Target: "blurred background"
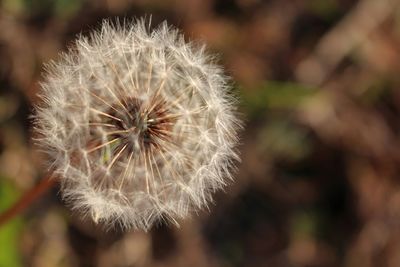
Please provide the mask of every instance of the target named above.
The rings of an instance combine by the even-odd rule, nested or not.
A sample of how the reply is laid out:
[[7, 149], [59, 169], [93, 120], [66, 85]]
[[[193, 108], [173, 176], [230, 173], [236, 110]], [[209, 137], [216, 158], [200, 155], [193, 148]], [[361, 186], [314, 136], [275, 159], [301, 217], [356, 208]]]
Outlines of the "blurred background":
[[240, 148], [242, 160], [234, 181], [226, 190], [215, 195], [215, 205], [181, 223], [181, 227], [160, 225], [148, 233], [137, 231], [123, 233], [116, 229], [105, 232], [89, 222], [82, 221], [64, 206], [56, 187], [35, 202], [24, 212], [0, 228], [0, 267], [106, 266], [259, 267], [298, 267], [361, 266], [400, 267], [400, 0], [122, 0], [0, 0], [0, 211], [5, 209], [46, 175], [42, 156], [32, 143], [32, 105], [36, 102], [43, 65], [71, 45], [76, 35], [98, 28], [102, 19], [116, 16], [128, 18], [152, 14], [153, 25], [165, 20], [181, 29], [188, 38], [206, 42], [211, 51], [220, 55], [221, 63], [233, 78], [235, 92], [241, 99], [240, 109], [245, 122]]

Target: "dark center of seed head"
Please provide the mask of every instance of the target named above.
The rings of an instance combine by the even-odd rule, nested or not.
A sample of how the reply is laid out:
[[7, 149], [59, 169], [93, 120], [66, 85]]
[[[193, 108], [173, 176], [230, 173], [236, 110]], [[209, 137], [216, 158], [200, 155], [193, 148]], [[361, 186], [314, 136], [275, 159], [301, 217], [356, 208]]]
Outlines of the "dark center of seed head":
[[159, 149], [162, 147], [161, 143], [171, 141], [171, 137], [170, 133], [174, 120], [170, 115], [170, 113], [166, 106], [166, 102], [162, 99], [158, 98], [153, 98], [150, 102], [146, 103], [136, 98], [130, 98], [123, 101], [124, 108], [122, 108], [120, 104], [115, 106], [109, 111], [114, 116], [120, 119], [120, 121], [112, 121], [110, 120], [106, 123], [112, 123], [116, 126], [116, 133], [112, 136], [121, 140], [120, 145], [125, 146], [125, 144], [130, 151]]

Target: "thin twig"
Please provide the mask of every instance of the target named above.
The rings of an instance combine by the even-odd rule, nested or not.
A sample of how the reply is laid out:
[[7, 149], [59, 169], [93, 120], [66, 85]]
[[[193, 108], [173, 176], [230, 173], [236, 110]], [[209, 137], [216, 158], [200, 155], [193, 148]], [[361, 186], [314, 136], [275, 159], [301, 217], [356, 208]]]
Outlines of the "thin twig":
[[334, 27], [334, 28], [321, 38], [314, 51], [311, 55], [299, 64], [295, 72], [297, 78], [300, 82], [319, 86], [325, 81], [343, 59], [356, 47], [364, 42], [370, 33], [374, 31], [383, 21], [397, 10], [400, 0], [361, 0], [347, 16]]

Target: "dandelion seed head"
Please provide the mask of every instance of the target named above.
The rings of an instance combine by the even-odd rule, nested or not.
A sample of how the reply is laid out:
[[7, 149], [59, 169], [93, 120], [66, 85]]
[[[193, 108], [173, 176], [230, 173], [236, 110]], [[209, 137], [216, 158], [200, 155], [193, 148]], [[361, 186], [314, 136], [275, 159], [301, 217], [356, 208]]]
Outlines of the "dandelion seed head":
[[49, 64], [42, 86], [42, 103], [38, 106], [35, 118], [40, 144], [49, 155], [54, 172], [60, 177], [62, 195], [74, 209], [91, 216], [94, 221], [111, 225], [118, 224], [125, 228], [148, 229], [159, 220], [174, 222], [207, 205], [212, 199], [212, 193], [226, 184], [227, 179], [231, 179], [231, 172], [238, 157], [235, 151], [239, 122], [235, 115], [235, 98], [231, 96], [228, 81], [222, 70], [205, 51], [204, 46], [186, 42], [180, 32], [164, 23], [151, 31], [144, 20], [138, 20], [131, 23], [112, 23], [104, 21], [100, 30], [92, 32], [90, 37], [79, 36], [75, 46], [57, 61]]

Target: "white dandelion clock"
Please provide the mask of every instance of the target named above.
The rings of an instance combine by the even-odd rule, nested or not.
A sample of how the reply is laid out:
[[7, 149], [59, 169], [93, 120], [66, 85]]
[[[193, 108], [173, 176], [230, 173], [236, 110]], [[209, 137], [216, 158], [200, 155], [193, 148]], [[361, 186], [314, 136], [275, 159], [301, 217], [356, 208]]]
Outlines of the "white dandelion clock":
[[73, 208], [91, 216], [95, 221], [110, 224], [118, 223], [125, 228], [149, 229], [154, 222], [163, 218], [173, 222], [188, 215], [192, 211], [206, 206], [215, 190], [222, 188], [230, 177], [233, 164], [238, 158], [235, 152], [239, 122], [235, 116], [235, 100], [229, 93], [230, 88], [221, 68], [212, 63], [212, 59], [204, 53], [204, 47], [185, 42], [182, 34], [163, 23], [151, 32], [142, 19], [128, 25], [112, 24], [107, 21], [103, 22], [101, 30], [91, 34], [90, 38], [79, 37], [74, 48], [69, 50], [59, 61], [51, 63], [42, 85], [42, 104], [36, 109], [36, 128], [39, 134], [39, 143], [49, 155], [54, 171], [60, 178], [62, 195]]

